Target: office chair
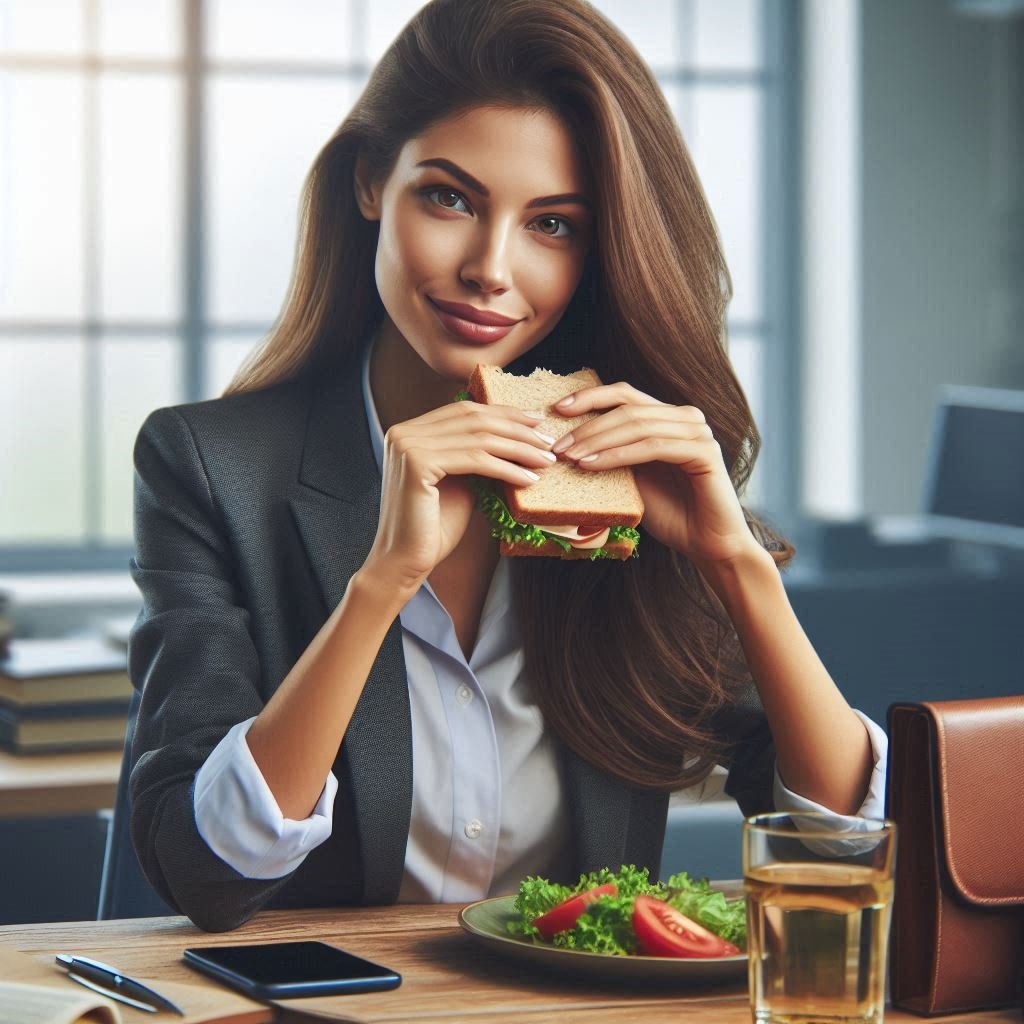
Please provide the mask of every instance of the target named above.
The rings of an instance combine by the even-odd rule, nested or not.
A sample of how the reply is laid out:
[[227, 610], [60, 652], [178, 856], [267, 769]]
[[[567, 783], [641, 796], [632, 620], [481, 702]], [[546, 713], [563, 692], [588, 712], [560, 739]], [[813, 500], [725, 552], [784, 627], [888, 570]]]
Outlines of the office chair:
[[156, 892], [144, 875], [132, 844], [130, 832], [130, 805], [129, 782], [131, 745], [140, 702], [140, 694], [135, 691], [130, 706], [126, 735], [113, 815], [108, 832], [101, 879], [97, 920], [163, 916], [177, 914]]

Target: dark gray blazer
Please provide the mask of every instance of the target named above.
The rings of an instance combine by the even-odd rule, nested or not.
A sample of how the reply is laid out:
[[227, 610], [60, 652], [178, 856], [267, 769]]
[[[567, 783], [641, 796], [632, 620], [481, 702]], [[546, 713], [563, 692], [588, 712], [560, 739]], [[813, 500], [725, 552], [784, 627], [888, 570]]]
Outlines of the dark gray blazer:
[[[217, 857], [200, 837], [192, 814], [195, 773], [231, 726], [259, 712], [339, 602], [351, 575], [363, 562], [374, 539], [379, 511], [380, 479], [365, 419], [358, 366], [328, 384], [293, 382], [253, 393], [155, 410], [144, 422], [135, 445], [135, 556], [130, 566], [145, 603], [130, 638], [129, 670], [142, 699], [133, 744], [130, 784], [132, 838], [144, 872], [162, 897], [202, 928], [216, 932], [239, 926], [262, 908], [394, 903], [400, 889], [410, 817], [412, 770], [410, 711], [399, 619], [386, 635], [333, 766], [339, 781], [332, 835], [290, 875], [272, 880], [246, 879]], [[559, 745], [573, 822], [577, 873], [627, 862], [659, 872], [668, 796], [636, 790], [612, 778]], [[747, 813], [770, 808], [774, 753], [763, 712], [753, 687], [720, 728], [741, 740], [726, 786]]]

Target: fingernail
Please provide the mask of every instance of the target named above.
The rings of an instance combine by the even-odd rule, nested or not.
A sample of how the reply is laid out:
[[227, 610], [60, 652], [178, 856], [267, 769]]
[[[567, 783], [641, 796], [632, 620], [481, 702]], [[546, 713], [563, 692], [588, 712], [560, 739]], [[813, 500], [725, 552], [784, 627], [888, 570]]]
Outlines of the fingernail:
[[545, 418], [545, 413], [538, 411], [525, 411], [525, 415], [532, 418], [536, 419], [541, 420]]
[[523, 472], [525, 473], [534, 480], [537, 481], [540, 479], [539, 475], [528, 469], [523, 468]]
[[550, 445], [554, 444], [556, 440], [555, 438], [544, 433], [539, 430], [534, 430], [534, 432], [541, 440]]
[[557, 461], [557, 456], [553, 452], [545, 451], [541, 451], [540, 454], [547, 458], [551, 462]]
[[556, 453], [560, 453], [573, 445], [575, 442], [574, 436], [570, 433], [565, 435], [557, 441], [552, 450]]
[[596, 453], [594, 454], [586, 455], [578, 460], [579, 463], [586, 463], [594, 461], [598, 456]]
[[566, 407], [572, 404], [575, 400], [575, 396], [571, 395], [562, 399], [558, 402], [556, 404], [557, 407]]

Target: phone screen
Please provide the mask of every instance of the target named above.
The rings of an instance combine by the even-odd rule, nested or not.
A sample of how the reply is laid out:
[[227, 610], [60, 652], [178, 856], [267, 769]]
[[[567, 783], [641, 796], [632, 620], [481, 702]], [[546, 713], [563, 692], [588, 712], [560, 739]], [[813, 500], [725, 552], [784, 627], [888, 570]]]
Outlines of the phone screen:
[[184, 950], [185, 959], [194, 966], [248, 992], [265, 997], [284, 997], [290, 995], [315, 995], [396, 987], [400, 980], [396, 972], [333, 946], [315, 940], [251, 945], [206, 947]]

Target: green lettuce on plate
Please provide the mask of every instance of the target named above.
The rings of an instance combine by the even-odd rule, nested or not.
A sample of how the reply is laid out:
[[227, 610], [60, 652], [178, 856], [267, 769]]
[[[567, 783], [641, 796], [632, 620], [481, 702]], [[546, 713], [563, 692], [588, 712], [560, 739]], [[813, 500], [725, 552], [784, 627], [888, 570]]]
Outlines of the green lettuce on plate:
[[[711, 886], [707, 878], [693, 879], [685, 871], [672, 875], [663, 883], [649, 881], [649, 870], [628, 865], [615, 872], [607, 868], [580, 876], [579, 882], [571, 887], [530, 875], [522, 882], [514, 904], [517, 916], [506, 925], [510, 934], [542, 944], [611, 955], [632, 955], [639, 951], [632, 923], [634, 903], [639, 894], [664, 901], [680, 912], [741, 949], [746, 948], [746, 912], [744, 898], [730, 899]], [[555, 935], [549, 944], [531, 922], [571, 897], [610, 883], [617, 887], [617, 895], [604, 894], [587, 906], [572, 928]]]

